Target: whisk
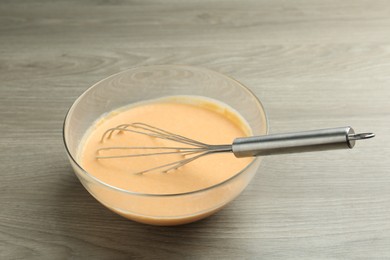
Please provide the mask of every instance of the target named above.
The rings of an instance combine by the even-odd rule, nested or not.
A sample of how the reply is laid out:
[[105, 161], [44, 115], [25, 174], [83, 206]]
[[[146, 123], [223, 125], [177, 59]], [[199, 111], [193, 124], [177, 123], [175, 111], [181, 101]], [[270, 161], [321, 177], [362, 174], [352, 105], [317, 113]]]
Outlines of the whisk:
[[[157, 166], [134, 173], [135, 174], [141, 174], [158, 170], [166, 172], [176, 169], [204, 156], [217, 153], [231, 152], [238, 158], [242, 157], [261, 156], [279, 154], [294, 153], [340, 149], [353, 148], [356, 140], [361, 140], [371, 138], [376, 135], [372, 133], [363, 133], [355, 134], [354, 130], [349, 126], [316, 130], [268, 135], [237, 138], [230, 144], [212, 145], [195, 140], [143, 123], [138, 122], [129, 124], [122, 124], [108, 130], [102, 135], [101, 142], [112, 137], [114, 132], [130, 132], [156, 138], [168, 140], [181, 144], [181, 146], [171, 146], [167, 147], [163, 146], [142, 147], [138, 146], [120, 146], [104, 147], [97, 150], [97, 159], [106, 159], [147, 156], [158, 156], [170, 154], [179, 154], [183, 156], [183, 159]], [[134, 151], [132, 153], [121, 155], [102, 155], [102, 151], [113, 150], [125, 150]], [[145, 153], [134, 153], [135, 149], [145, 151]]]

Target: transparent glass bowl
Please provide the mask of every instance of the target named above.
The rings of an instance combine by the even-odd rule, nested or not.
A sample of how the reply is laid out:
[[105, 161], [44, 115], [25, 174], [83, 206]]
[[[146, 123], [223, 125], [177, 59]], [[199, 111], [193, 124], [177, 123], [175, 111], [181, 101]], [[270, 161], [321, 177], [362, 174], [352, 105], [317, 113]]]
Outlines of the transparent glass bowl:
[[169, 96], [182, 95], [189, 95], [202, 96], [218, 100], [228, 105], [240, 113], [250, 126], [254, 135], [262, 135], [267, 134], [268, 127], [266, 114], [258, 98], [247, 88], [235, 80], [222, 74], [206, 69], [187, 66], [161, 65], [135, 68], [111, 76], [97, 83], [84, 92], [73, 104], [65, 118], [63, 129], [63, 137], [68, 156], [75, 173], [85, 188], [102, 204], [113, 211], [129, 219], [144, 223], [155, 225], [177, 225], [192, 222], [206, 217], [216, 212], [231, 201], [242, 192], [255, 174], [261, 162], [261, 158], [256, 158], [244, 169], [225, 181], [207, 188], [191, 192], [176, 194], [144, 194], [118, 188], [103, 182], [84, 170], [77, 157], [80, 142], [88, 129], [96, 120], [106, 113], [132, 103]]

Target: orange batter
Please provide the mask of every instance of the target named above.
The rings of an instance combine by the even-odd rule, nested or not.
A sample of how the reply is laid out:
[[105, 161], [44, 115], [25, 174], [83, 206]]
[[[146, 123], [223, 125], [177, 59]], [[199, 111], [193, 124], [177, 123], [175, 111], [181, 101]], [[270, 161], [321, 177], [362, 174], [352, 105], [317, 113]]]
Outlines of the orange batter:
[[[252, 158], [237, 158], [231, 153], [216, 154], [203, 157], [180, 168], [166, 173], [156, 172], [151, 172], [138, 175], [133, 173], [154, 167], [171, 161], [182, 159], [182, 155], [147, 157], [104, 159], [96, 159], [98, 149], [103, 147], [116, 146], [179, 146], [169, 141], [126, 132], [114, 132], [110, 138], [105, 138], [101, 143], [101, 137], [107, 129], [126, 123], [141, 122], [209, 144], [231, 144], [234, 138], [250, 135], [250, 131], [239, 115], [227, 107], [205, 99], [184, 97], [172, 97], [155, 101], [144, 103], [114, 111], [98, 121], [87, 134], [83, 141], [79, 156], [83, 168], [98, 179], [112, 186], [133, 192], [153, 194], [173, 194], [194, 191], [209, 187], [230, 178], [236, 174], [252, 161]], [[121, 200], [111, 195], [103, 195], [104, 191], [92, 190], [95, 197], [105, 196], [106, 206], [110, 207], [110, 201]], [[151, 213], [159, 215], [159, 210], [154, 205], [149, 211], [145, 209], [145, 214]], [[101, 151], [104, 155], [119, 154], [118, 151]], [[120, 155], [130, 152], [125, 150], [119, 151]], [[121, 214], [132, 219], [131, 215]], [[177, 207], [181, 207], [178, 201]]]

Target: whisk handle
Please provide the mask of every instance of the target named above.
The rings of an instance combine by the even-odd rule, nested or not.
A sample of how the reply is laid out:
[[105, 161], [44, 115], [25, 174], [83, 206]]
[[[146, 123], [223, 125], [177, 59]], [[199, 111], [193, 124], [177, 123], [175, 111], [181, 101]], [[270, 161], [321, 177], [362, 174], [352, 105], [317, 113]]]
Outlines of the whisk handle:
[[354, 147], [356, 140], [371, 138], [375, 134], [369, 133], [355, 134], [354, 130], [348, 126], [346, 127], [342, 127], [298, 132], [249, 137], [235, 139], [232, 145], [232, 150], [236, 157], [241, 157], [260, 156], [278, 154], [296, 153], [305, 152], [330, 150], [339, 149], [350, 149]]

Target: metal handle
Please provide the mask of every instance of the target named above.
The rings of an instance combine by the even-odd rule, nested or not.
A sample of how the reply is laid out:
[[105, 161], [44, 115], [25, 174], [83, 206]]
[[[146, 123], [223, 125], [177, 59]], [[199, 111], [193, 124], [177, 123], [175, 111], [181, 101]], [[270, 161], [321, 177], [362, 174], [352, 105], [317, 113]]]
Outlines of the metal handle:
[[232, 145], [232, 151], [236, 157], [262, 156], [267, 155], [293, 153], [330, 150], [352, 148], [355, 144], [355, 140], [367, 139], [376, 136], [372, 133], [367, 133], [355, 134], [354, 130], [350, 127], [340, 127], [336, 128], [324, 129], [300, 132], [268, 135], [239, 138], [235, 139]]

